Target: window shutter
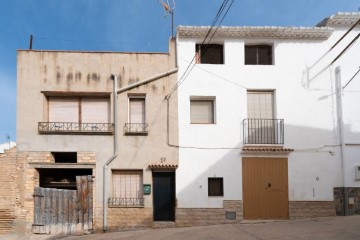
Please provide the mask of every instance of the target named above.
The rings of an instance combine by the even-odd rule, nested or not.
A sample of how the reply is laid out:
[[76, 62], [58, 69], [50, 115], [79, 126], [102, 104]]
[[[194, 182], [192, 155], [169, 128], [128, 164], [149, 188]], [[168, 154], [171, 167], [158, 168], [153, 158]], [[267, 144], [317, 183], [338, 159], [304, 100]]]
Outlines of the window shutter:
[[78, 98], [66, 98], [54, 97], [50, 97], [49, 100], [49, 122], [79, 122], [79, 109]]
[[191, 118], [191, 123], [214, 123], [214, 107], [213, 105], [214, 101], [212, 100], [191, 100], [190, 112]]
[[129, 112], [130, 110], [129, 117], [129, 122], [132, 123], [145, 123], [145, 99], [143, 98], [130, 98], [129, 101], [130, 107]]
[[82, 98], [81, 105], [82, 123], [110, 123], [110, 99], [100, 98]]
[[273, 109], [274, 105], [273, 98], [273, 92], [248, 92], [247, 96], [248, 104], [248, 118], [263, 119], [273, 119], [274, 117], [274, 113]]

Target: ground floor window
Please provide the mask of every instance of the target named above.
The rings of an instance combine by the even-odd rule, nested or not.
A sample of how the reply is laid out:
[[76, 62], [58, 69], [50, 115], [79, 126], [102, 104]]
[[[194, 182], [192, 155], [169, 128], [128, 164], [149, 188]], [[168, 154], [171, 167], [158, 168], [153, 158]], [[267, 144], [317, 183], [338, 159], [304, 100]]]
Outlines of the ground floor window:
[[208, 196], [222, 196], [224, 195], [223, 190], [223, 178], [215, 177], [211, 178], [208, 178]]
[[139, 207], [144, 206], [143, 191], [143, 170], [112, 170], [112, 193], [109, 199], [109, 206], [117, 207]]

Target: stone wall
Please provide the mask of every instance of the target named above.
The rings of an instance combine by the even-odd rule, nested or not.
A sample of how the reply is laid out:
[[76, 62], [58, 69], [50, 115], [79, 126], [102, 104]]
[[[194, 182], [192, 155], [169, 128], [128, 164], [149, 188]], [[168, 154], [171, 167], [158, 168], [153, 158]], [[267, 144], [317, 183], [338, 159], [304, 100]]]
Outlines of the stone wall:
[[[240, 201], [233, 201], [227, 200], [223, 202], [223, 208], [176, 208], [176, 226], [180, 227], [191, 226], [208, 225], [228, 223], [239, 223], [243, 219], [243, 215], [242, 202]], [[231, 217], [237, 216], [234, 220], [229, 220], [226, 218], [226, 214]]]
[[[334, 188], [334, 196], [336, 208], [336, 214], [340, 216], [360, 214], [360, 188], [352, 187], [343, 188], [341, 187], [337, 187], [339, 188]], [[343, 204], [347, 204], [346, 209], [347, 207], [347, 214], [345, 214], [345, 205]], [[345, 192], [347, 195], [347, 199], [345, 199]]]
[[[153, 223], [153, 208], [129, 208], [109, 207], [107, 213], [108, 211], [108, 216], [107, 223], [109, 231], [124, 230], [134, 229], [151, 228]], [[102, 217], [100, 223], [99, 220], [101, 219], [97, 219], [97, 224], [102, 225]], [[97, 228], [97, 233], [99, 230]]]
[[335, 205], [333, 201], [290, 201], [289, 204], [289, 218], [292, 219], [313, 218], [317, 217], [321, 217], [336, 216], [335, 209]]

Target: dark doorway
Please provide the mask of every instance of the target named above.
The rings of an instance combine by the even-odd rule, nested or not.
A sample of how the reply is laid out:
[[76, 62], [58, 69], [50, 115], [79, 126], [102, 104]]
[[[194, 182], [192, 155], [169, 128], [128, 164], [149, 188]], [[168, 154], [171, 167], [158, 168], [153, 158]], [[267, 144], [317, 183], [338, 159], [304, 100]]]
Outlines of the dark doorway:
[[91, 175], [92, 175], [92, 169], [62, 169], [58, 168], [54, 169], [47, 169], [43, 168], [45, 169], [37, 169], [39, 173], [40, 178], [40, 182], [39, 186], [43, 188], [48, 188], [67, 189], [76, 190], [76, 176]]
[[153, 172], [153, 192], [154, 196], [153, 199], [154, 217], [154, 221], [175, 221], [175, 172]]

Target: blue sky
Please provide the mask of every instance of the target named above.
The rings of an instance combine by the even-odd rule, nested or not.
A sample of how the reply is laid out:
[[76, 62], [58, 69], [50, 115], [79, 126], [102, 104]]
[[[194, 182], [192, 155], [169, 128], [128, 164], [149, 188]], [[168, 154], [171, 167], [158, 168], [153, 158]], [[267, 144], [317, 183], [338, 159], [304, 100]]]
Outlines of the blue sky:
[[[1, 0], [0, 5], [0, 105], [0, 143], [4, 142], [5, 134], [9, 134], [12, 140], [16, 140], [16, 49], [28, 49], [30, 33], [34, 35], [33, 49], [101, 51], [136, 51], [165, 52], [168, 48], [168, 39], [171, 35], [170, 24], [170, 17], [164, 19], [164, 12], [157, 0], [12, 0]], [[324, 18], [339, 12], [359, 12], [360, 4], [359, 0], [303, 0], [299, 1], [279, 0], [235, 0], [233, 5], [222, 25], [242, 26], [246, 25], [255, 26], [313, 26]], [[223, 0], [177, 0], [175, 10], [175, 25], [210, 25]], [[29, 79], [29, 81], [36, 81], [36, 79]]]

